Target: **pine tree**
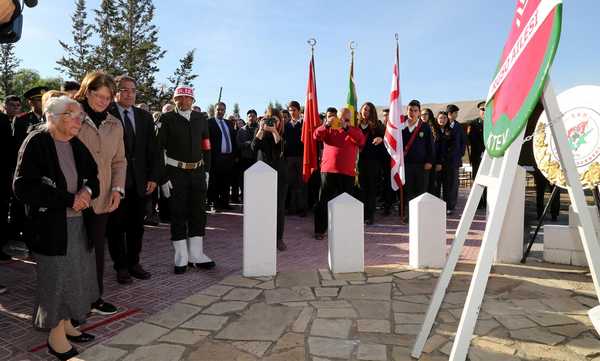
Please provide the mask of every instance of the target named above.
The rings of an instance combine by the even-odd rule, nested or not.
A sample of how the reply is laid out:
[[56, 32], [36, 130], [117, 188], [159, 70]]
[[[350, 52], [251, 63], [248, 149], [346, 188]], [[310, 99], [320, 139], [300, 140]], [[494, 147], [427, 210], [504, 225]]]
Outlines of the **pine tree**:
[[3, 95], [4, 96], [8, 95], [13, 94], [14, 88], [14, 78], [18, 67], [21, 61], [14, 53], [14, 43], [10, 43], [6, 44], [2, 44], [0, 47], [0, 89]]
[[167, 101], [171, 99], [177, 86], [182, 85], [191, 86], [194, 79], [195, 79], [199, 76], [193, 73], [193, 66], [195, 49], [187, 52], [185, 56], [179, 60], [179, 65], [172, 76], [168, 77], [167, 79], [171, 84], [163, 95], [161, 102]]
[[159, 69], [158, 61], [163, 58], [166, 52], [162, 50], [158, 44], [158, 28], [152, 23], [155, 9], [152, 0], [117, 0], [118, 16], [119, 20], [115, 25], [116, 41], [117, 47], [114, 54], [117, 58], [119, 67], [130, 76], [136, 79], [138, 91], [138, 101], [150, 104], [158, 103], [157, 95], [158, 91], [155, 87], [155, 75]]
[[57, 61], [58, 66], [56, 69], [67, 75], [74, 80], [81, 81], [85, 74], [94, 68], [91, 59], [93, 47], [89, 42], [92, 34], [92, 26], [86, 22], [87, 17], [85, 0], [76, 0], [76, 8], [74, 13], [71, 17], [72, 23], [73, 46], [59, 40], [60, 45], [66, 54]]
[[93, 27], [94, 31], [98, 34], [100, 42], [94, 48], [95, 50], [94, 67], [114, 76], [122, 74], [122, 70], [119, 66], [117, 50], [118, 46], [118, 37], [115, 32], [116, 25], [118, 21], [118, 11], [116, 7], [115, 0], [102, 0], [99, 8], [94, 10], [95, 14], [95, 23]]
[[211, 118], [215, 117], [215, 105], [213, 104], [209, 104], [207, 112], [210, 118], [211, 116]]

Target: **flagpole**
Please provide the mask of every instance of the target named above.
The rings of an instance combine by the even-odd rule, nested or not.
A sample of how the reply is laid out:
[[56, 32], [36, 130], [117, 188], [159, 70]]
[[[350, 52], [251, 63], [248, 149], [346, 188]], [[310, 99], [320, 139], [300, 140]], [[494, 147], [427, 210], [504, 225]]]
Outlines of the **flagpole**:
[[[400, 90], [399, 77], [400, 76], [399, 67], [399, 37], [398, 33], [395, 33], [396, 47], [396, 69], [398, 76], [396, 80], [397, 84], [397, 88], [399, 92]], [[402, 223], [404, 220], [405, 214], [404, 197], [403, 190], [403, 186], [402, 182], [400, 182], [399, 189], [399, 193], [400, 207], [399, 205], [400, 212], [400, 216]], [[402, 111], [401, 108], [400, 111]], [[402, 136], [402, 134], [399, 135]]]
[[[355, 87], [354, 82], [354, 58], [356, 46], [356, 42], [354, 41], [350, 41], [348, 46], [351, 52], [351, 63], [350, 76], [353, 86], [354, 87]], [[353, 117], [354, 123], [351, 125], [356, 126], [357, 124], [357, 111], [356, 107], [354, 107], [353, 112]], [[356, 97], [356, 92], [354, 92], [354, 97]]]

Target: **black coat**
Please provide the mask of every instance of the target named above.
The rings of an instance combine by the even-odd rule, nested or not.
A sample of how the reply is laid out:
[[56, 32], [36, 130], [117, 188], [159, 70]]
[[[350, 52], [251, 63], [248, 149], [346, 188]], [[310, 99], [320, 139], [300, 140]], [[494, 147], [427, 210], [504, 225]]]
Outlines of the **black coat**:
[[[126, 148], [127, 170], [127, 177], [133, 178], [133, 183], [129, 178], [127, 185], [134, 183], [137, 194], [143, 197], [146, 192], [146, 183], [150, 181], [158, 183], [160, 178], [164, 160], [160, 153], [159, 147], [155, 132], [154, 122], [151, 113], [137, 107], [133, 107], [135, 127], [135, 145], [133, 154]], [[123, 122], [116, 104], [112, 104], [109, 109], [110, 113]], [[127, 135], [125, 131], [123, 132], [124, 144], [127, 144]]]
[[[15, 195], [26, 205], [26, 211], [32, 226], [33, 239], [31, 245], [33, 252], [50, 256], [66, 255], [67, 245], [67, 233], [66, 210], [74, 205], [75, 194], [68, 192], [65, 178], [61, 170], [53, 138], [46, 130], [37, 130], [30, 133], [24, 142], [19, 152], [13, 186]], [[79, 190], [84, 184], [92, 190], [92, 200], [99, 195], [99, 184], [97, 166], [88, 148], [75, 136], [70, 141], [72, 148], [78, 176], [77, 184]], [[88, 220], [91, 213], [91, 208], [84, 212], [84, 220]], [[88, 242], [88, 248], [92, 245]]]
[[[221, 154], [222, 136], [221, 128], [219, 126], [215, 118], [210, 118], [208, 124], [209, 124], [209, 128], [211, 147], [211, 153], [213, 162]], [[233, 127], [228, 120], [225, 120], [225, 124], [227, 124], [229, 133], [232, 150], [232, 154], [237, 154], [237, 146], [236, 133]]]

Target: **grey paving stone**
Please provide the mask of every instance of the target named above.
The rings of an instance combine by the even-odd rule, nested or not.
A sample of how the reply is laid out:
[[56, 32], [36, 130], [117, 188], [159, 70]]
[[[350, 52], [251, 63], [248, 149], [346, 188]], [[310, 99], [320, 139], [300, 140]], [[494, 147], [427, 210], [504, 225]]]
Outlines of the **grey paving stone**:
[[423, 272], [415, 271], [406, 271], [404, 272], [394, 273], [393, 276], [404, 280], [411, 280], [421, 276], [425, 274]]
[[304, 301], [299, 301], [297, 302], [287, 302], [280, 304], [287, 307], [306, 307], [309, 305], [308, 302]]
[[474, 333], [477, 335], [481, 336], [486, 335], [495, 329], [501, 326], [501, 324], [494, 319], [490, 319], [488, 320], [479, 320], [477, 321]]
[[311, 307], [304, 307], [300, 314], [294, 322], [292, 326], [292, 330], [295, 332], [301, 332], [301, 333], [305, 332], [306, 328], [312, 317], [313, 312], [313, 308]]
[[146, 345], [157, 339], [167, 333], [169, 329], [146, 323], [141, 322], [126, 329], [112, 338], [109, 342], [109, 344], [117, 345], [121, 344], [126, 345]]
[[588, 327], [582, 324], [571, 324], [573, 325], [558, 326], [554, 326], [546, 328], [551, 332], [570, 338], [576, 338], [582, 333], [587, 331]]
[[591, 337], [586, 336], [580, 338], [569, 341], [566, 345], [570, 350], [579, 355], [589, 357], [596, 356], [600, 355], [600, 341], [596, 339]]
[[390, 283], [393, 281], [393, 277], [391, 276], [380, 276], [376, 277], [370, 277], [367, 279], [367, 283]]
[[170, 306], [166, 309], [147, 318], [145, 321], [149, 323], [157, 324], [157, 325], [172, 329], [189, 319], [195, 315], [200, 312], [201, 308], [195, 306], [179, 303], [177, 303]]
[[227, 277], [220, 282], [222, 284], [230, 286], [239, 287], [245, 287], [252, 288], [262, 282], [254, 279], [248, 278], [238, 275], [233, 275], [228, 277]]
[[411, 353], [411, 349], [407, 347], [395, 346], [393, 346], [392, 351], [392, 361], [414, 361], [410, 354]]
[[176, 329], [165, 335], [161, 337], [158, 341], [172, 343], [182, 344], [187, 345], [191, 345], [195, 344], [204, 339], [210, 334], [206, 331], [194, 330]]
[[551, 345], [556, 345], [566, 339], [564, 337], [559, 335], [553, 334], [541, 328], [531, 328], [529, 329], [523, 329], [510, 331], [511, 338], [520, 340], [537, 342], [542, 344]]
[[424, 313], [427, 311], [428, 305], [426, 304], [421, 304], [399, 301], [392, 301], [392, 308], [393, 312], [404, 313]]
[[244, 351], [252, 354], [259, 357], [262, 357], [270, 346], [271, 346], [271, 342], [251, 341], [240, 341], [231, 343], [237, 348]]
[[348, 282], [343, 280], [324, 280], [320, 283], [323, 287], [336, 286], [343, 286], [348, 284]]
[[123, 360], [124, 361], [180, 361], [183, 354], [185, 350], [185, 347], [177, 345], [167, 344], [157, 344], [159, 345], [144, 346], [136, 349]]
[[379, 284], [350, 286], [343, 286], [338, 297], [342, 299], [355, 299], [378, 300], [390, 300], [391, 296], [391, 285], [388, 283]]
[[242, 301], [251, 301], [258, 297], [262, 292], [261, 290], [242, 288], [235, 288], [228, 293], [222, 298], [223, 300]]
[[577, 318], [554, 313], [532, 313], [527, 315], [527, 317], [544, 327], [555, 326], [574, 324], [578, 322]]
[[288, 272], [281, 272], [277, 274], [276, 281], [276, 287], [281, 288], [304, 287], [316, 287], [320, 286], [319, 276], [317, 271], [290, 271]]
[[104, 346], [105, 345], [98, 344], [86, 350], [78, 356], [79, 359], [89, 361], [117, 361], [127, 353], [127, 351], [116, 348]]
[[324, 336], [334, 338], [340, 338], [344, 339], [348, 337], [350, 332], [350, 329], [352, 325], [352, 321], [345, 319], [315, 319], [313, 321], [310, 333], [313, 336]]
[[203, 294], [211, 296], [215, 296], [219, 297], [230, 291], [234, 287], [219, 285], [213, 285], [199, 292]]
[[316, 308], [348, 308], [353, 306], [347, 301], [345, 300], [339, 300], [335, 301], [313, 301], [309, 303]]
[[275, 287], [275, 282], [274, 280], [270, 280], [265, 282], [264, 282], [255, 286], [256, 288], [265, 289], [274, 289]]
[[501, 315], [494, 318], [508, 330], [513, 330], [525, 328], [530, 328], [535, 327], [538, 325], [532, 321], [525, 317], [519, 315], [515, 316], [505, 315]]
[[202, 313], [207, 314], [211, 314], [220, 315], [228, 313], [238, 312], [246, 308], [249, 302], [233, 301], [226, 301], [222, 302], [218, 302], [213, 304], [207, 308], [202, 311]]
[[397, 324], [395, 328], [395, 334], [412, 335], [416, 335], [420, 332], [421, 326], [420, 324]]
[[312, 355], [349, 360], [352, 353], [355, 347], [356, 342], [345, 340], [316, 337], [308, 337], [309, 350]]
[[417, 313], [394, 313], [394, 322], [397, 324], [422, 324], [424, 320], [425, 316], [425, 314]]
[[305, 351], [304, 347], [299, 347], [278, 353], [272, 353], [268, 356], [261, 359], [261, 361], [305, 361], [306, 359]]
[[279, 339], [271, 352], [271, 354], [277, 353], [294, 348], [300, 347], [304, 348], [305, 340], [304, 334], [298, 333], [286, 333]]
[[329, 269], [318, 269], [318, 271], [323, 281], [324, 280], [333, 280], [333, 278], [331, 272], [330, 273]]
[[357, 328], [358, 332], [377, 333], [391, 333], [391, 328], [390, 321], [386, 320], [368, 319], [358, 319], [357, 322]]
[[314, 300], [315, 298], [310, 287], [297, 287], [292, 289], [288, 288], [279, 288], [271, 290], [266, 290], [264, 291], [267, 304], [282, 303], [299, 301], [303, 301]]
[[328, 287], [324, 288], [320, 287], [315, 287], [315, 293], [317, 297], [334, 297], [338, 296], [339, 288], [335, 287]]
[[260, 359], [255, 356], [244, 351], [238, 349], [230, 343], [226, 342], [204, 341], [194, 351], [190, 353], [186, 360], [189, 361], [257, 361]]
[[358, 348], [358, 352], [357, 356], [358, 360], [381, 361], [387, 361], [387, 351], [385, 345], [367, 344], [360, 344]]
[[569, 314], [587, 314], [587, 307], [583, 305], [574, 298], [566, 297], [557, 297], [555, 298], [550, 298], [542, 299], [541, 302], [548, 306], [553, 310], [559, 312]]
[[220, 332], [214, 337], [220, 339], [252, 341], [276, 341], [283, 333], [286, 328], [295, 320], [301, 311], [297, 308], [266, 305], [259, 303], [253, 305], [244, 313], [240, 319], [229, 324]]
[[442, 346], [448, 342], [448, 338], [445, 337], [437, 334], [433, 334], [427, 341], [425, 345], [424, 344], [423, 352], [429, 354], [437, 350]]
[[181, 326], [182, 328], [186, 328], [203, 330], [216, 331], [221, 329], [228, 320], [230, 318], [226, 316], [218, 316], [201, 314], [188, 321]]
[[396, 296], [395, 295], [394, 300], [412, 303], [425, 304], [429, 305], [430, 301], [430, 300], [427, 296], [423, 295], [409, 295], [407, 296]]
[[359, 316], [366, 319], [389, 319], [391, 315], [391, 301], [382, 301], [360, 300], [350, 300], [351, 303], [358, 312]]
[[188, 297], [181, 301], [181, 303], [192, 304], [192, 305], [201, 306], [207, 306], [219, 300], [219, 297], [211, 296], [199, 293]]
[[336, 273], [338, 274], [333, 274], [334, 278], [334, 279], [338, 280], [349, 281], [363, 281], [367, 278], [366, 277], [363, 273]]
[[317, 312], [317, 318], [357, 318], [358, 316], [357, 312], [352, 308], [320, 308]]

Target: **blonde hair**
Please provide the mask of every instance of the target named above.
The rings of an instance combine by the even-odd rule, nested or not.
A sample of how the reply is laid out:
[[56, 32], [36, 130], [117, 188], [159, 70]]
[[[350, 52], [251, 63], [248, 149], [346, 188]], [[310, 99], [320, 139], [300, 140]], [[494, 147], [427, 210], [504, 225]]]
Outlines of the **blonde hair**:
[[45, 108], [46, 104], [50, 98], [55, 98], [63, 96], [67, 96], [69, 95], [65, 92], [56, 90], [52, 90], [45, 92], [42, 96], [41, 100], [42, 104], [42, 108], [45, 113]]
[[115, 95], [116, 91], [116, 86], [115, 82], [111, 76], [103, 72], [99, 71], [95, 71], [93, 72], [87, 73], [82, 82], [79, 90], [75, 96], [75, 100], [81, 101], [85, 100], [89, 91], [96, 91], [104, 86], [108, 88], [111, 93], [111, 98]]

